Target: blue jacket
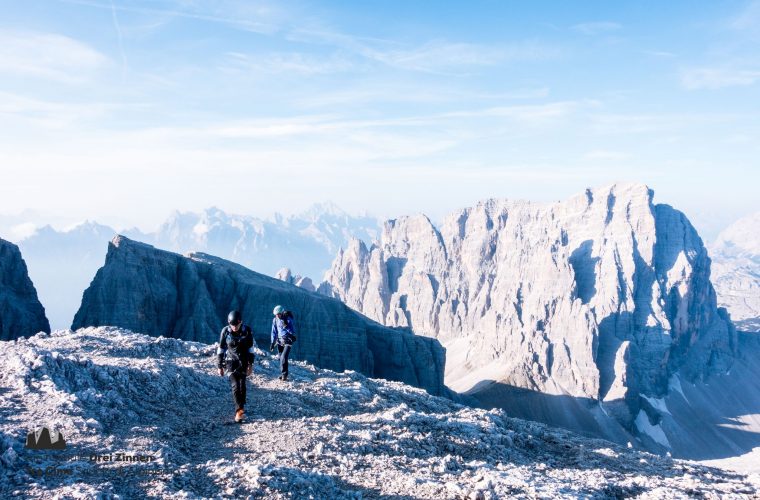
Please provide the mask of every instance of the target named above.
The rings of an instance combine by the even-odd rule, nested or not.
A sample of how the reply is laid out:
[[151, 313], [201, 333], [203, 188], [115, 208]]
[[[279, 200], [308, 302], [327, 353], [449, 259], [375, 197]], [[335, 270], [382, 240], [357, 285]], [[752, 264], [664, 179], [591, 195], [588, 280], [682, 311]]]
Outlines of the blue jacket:
[[283, 319], [280, 319], [275, 316], [272, 323], [271, 338], [271, 343], [274, 344], [275, 342], [281, 345], [287, 344], [291, 344], [296, 340], [294, 323], [292, 314], [287, 313]]

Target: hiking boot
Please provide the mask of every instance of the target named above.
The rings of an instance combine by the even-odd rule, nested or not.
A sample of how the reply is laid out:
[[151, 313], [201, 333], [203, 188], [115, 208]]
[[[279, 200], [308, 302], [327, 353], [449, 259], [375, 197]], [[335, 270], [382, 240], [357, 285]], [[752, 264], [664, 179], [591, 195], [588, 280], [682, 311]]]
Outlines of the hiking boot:
[[287, 381], [288, 377], [288, 374], [284, 374], [280, 376], [280, 379], [283, 381]]
[[242, 422], [244, 419], [245, 418], [244, 411], [243, 409], [239, 409], [236, 411], [235, 418], [235, 422]]

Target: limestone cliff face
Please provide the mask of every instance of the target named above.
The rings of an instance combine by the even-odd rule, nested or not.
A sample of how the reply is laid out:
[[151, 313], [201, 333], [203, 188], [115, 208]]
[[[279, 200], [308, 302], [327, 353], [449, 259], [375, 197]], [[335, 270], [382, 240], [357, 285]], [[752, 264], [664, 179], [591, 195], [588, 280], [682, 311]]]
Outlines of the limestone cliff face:
[[246, 323], [252, 327], [257, 342], [264, 347], [269, 345], [273, 306], [280, 304], [293, 311], [297, 320], [298, 340], [294, 345], [293, 356], [332, 370], [355, 370], [368, 375], [402, 381], [422, 387], [435, 394], [444, 394], [443, 375], [446, 354], [437, 341], [413, 335], [407, 331], [385, 327], [350, 309], [340, 302], [258, 273], [228, 261], [201, 253], [183, 256], [117, 236], [109, 245], [106, 261], [84, 294], [82, 304], [75, 317], [72, 329], [90, 326], [117, 326], [138, 332], [210, 343], [215, 342], [230, 310], [240, 309]]
[[339, 298], [353, 308], [386, 325], [410, 327], [417, 334], [438, 338], [448, 349], [446, 383], [452, 388], [490, 401], [496, 388], [572, 397], [581, 400], [609, 402], [608, 410], [619, 413], [619, 421], [630, 427], [642, 406], [655, 420], [657, 412], [643, 403], [643, 396], [658, 398], [668, 393], [670, 379], [676, 372], [692, 382], [728, 369], [734, 358], [736, 334], [724, 310], [718, 308], [710, 279], [710, 260], [700, 238], [685, 216], [669, 206], [653, 204], [653, 192], [644, 185], [616, 185], [594, 189], [561, 203], [546, 204], [492, 199], [449, 215], [438, 230], [424, 214], [386, 221], [380, 240], [370, 248], [356, 240], [337, 256], [319, 292]]
[[39, 300], [33, 284], [29, 277], [27, 267], [17, 246], [7, 241], [0, 239], [0, 340], [11, 340], [21, 337], [27, 337], [43, 331], [50, 333], [50, 326], [45, 314], [45, 310]]

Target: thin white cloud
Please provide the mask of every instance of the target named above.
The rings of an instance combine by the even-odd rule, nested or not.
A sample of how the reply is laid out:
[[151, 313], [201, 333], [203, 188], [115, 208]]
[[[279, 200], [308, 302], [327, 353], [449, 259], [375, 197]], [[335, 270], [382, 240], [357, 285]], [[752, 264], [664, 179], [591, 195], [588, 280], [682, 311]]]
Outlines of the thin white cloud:
[[741, 13], [734, 18], [730, 23], [730, 27], [737, 30], [749, 30], [751, 31], [760, 30], [760, 0], [755, 0], [748, 3]]
[[604, 34], [619, 30], [623, 27], [619, 23], [608, 21], [603, 21], [601, 22], [590, 22], [582, 23], [571, 26], [571, 30], [586, 35], [595, 35]]
[[37, 225], [33, 223], [29, 222], [30, 223], [23, 223], [10, 227], [10, 236], [12, 241], [20, 241], [34, 234], [37, 229]]
[[754, 69], [746, 69], [730, 67], [700, 67], [686, 69], [681, 72], [681, 82], [684, 87], [690, 90], [705, 89], [718, 89], [727, 87], [746, 86], [753, 85], [760, 81], [760, 70]]
[[672, 52], [661, 50], [644, 50], [643, 53], [649, 55], [656, 57], [665, 58], [672, 58], [677, 57], [677, 54]]
[[[599, 104], [594, 101], [560, 101], [533, 105], [521, 105], [490, 107], [472, 110], [447, 112], [424, 115], [369, 120], [349, 119], [328, 115], [308, 115], [289, 118], [267, 118], [225, 123], [199, 129], [183, 128], [174, 128], [158, 129], [171, 136], [179, 137], [198, 134], [204, 137], [237, 138], [257, 138], [280, 137], [330, 133], [366, 129], [389, 129], [393, 127], [417, 127], [423, 129], [464, 120], [492, 118], [532, 126], [547, 124], [567, 117], [583, 108], [595, 107]], [[405, 134], [404, 130], [400, 130], [398, 134]]]
[[[244, 2], [221, 2], [211, 8], [208, 4], [171, 0], [157, 3], [158, 7], [107, 4], [96, 0], [63, 0], [70, 3], [111, 10], [114, 14], [118, 11], [160, 16], [172, 16], [199, 20], [272, 36], [280, 36], [289, 41], [329, 46], [340, 49], [349, 54], [399, 69], [439, 74], [462, 74], [462, 68], [494, 65], [509, 62], [546, 59], [557, 57], [561, 52], [559, 48], [529, 40], [509, 44], [489, 45], [441, 40], [432, 40], [418, 44], [400, 42], [393, 40], [349, 34], [327, 28], [308, 27], [320, 21], [313, 16], [300, 16], [291, 4], [287, 12], [277, 4], [265, 4], [257, 8]], [[331, 70], [346, 71], [348, 63], [357, 63], [345, 57], [334, 57], [329, 61], [320, 63], [316, 60], [303, 54], [282, 54], [273, 56], [267, 61], [261, 61], [263, 69], [276, 72], [289, 70], [306, 74], [327, 73]]]
[[417, 44], [377, 38], [355, 36], [328, 30], [312, 30], [296, 29], [286, 34], [286, 40], [333, 46], [371, 61], [379, 62], [393, 68], [439, 74], [460, 73], [462, 68], [494, 65], [512, 62], [557, 58], [563, 52], [559, 47], [531, 40], [527, 40], [503, 44], [479, 44], [438, 39]]
[[[131, 5], [120, 5], [92, 0], [62, 0], [67, 3], [102, 9], [113, 10], [141, 14], [184, 18], [224, 25], [244, 31], [265, 34], [271, 34], [279, 30], [278, 24], [262, 13], [270, 13], [275, 9], [256, 9], [245, 3], [232, 3], [228, 2], [218, 3], [211, 13], [204, 3], [177, 1], [159, 2], [158, 5], [164, 4], [164, 8], [156, 7], [146, 7]], [[216, 14], [223, 11], [224, 15]]]
[[469, 111], [456, 111], [444, 113], [438, 116], [449, 118], [471, 118], [496, 117], [512, 119], [521, 123], [533, 125], [545, 123], [568, 117], [583, 107], [596, 107], [599, 103], [595, 101], [561, 101], [531, 105], [501, 106]]
[[246, 54], [235, 52], [227, 53], [227, 60], [225, 64], [225, 69], [236, 71], [256, 73], [308, 75], [333, 74], [355, 69], [355, 64], [346, 58], [335, 55], [330, 57], [321, 57], [300, 53], [271, 53], [258, 55], [254, 54]]
[[709, 125], [715, 126], [736, 120], [737, 116], [732, 114], [704, 113], [677, 113], [645, 114], [601, 113], [590, 115], [588, 124], [591, 131], [602, 135], [617, 134], [657, 134], [659, 142], [666, 143], [673, 140], [672, 135], [681, 132], [690, 127]]
[[390, 49], [365, 47], [360, 50], [361, 55], [395, 68], [433, 73], [458, 71], [458, 69], [475, 66], [491, 66], [511, 62], [548, 59], [557, 57], [560, 51], [556, 48], [529, 41], [505, 45], [487, 45], [435, 40], [419, 46], [410, 48], [394, 48]]
[[583, 160], [598, 161], [620, 161], [628, 159], [629, 155], [625, 153], [619, 151], [601, 150], [593, 150], [583, 155]]
[[111, 0], [111, 8], [112, 20], [117, 37], [118, 46], [122, 64], [122, 79], [124, 79], [126, 74], [127, 68], [127, 62], [126, 55], [124, 49], [122, 31], [119, 23], [115, 5], [113, 0]]
[[94, 100], [79, 102], [46, 100], [8, 92], [0, 91], [0, 119], [5, 127], [0, 128], [0, 132], [7, 134], [23, 128], [31, 127], [30, 140], [39, 140], [39, 134], [46, 130], [58, 131], [73, 130], [83, 130], [88, 126], [102, 127], [104, 118], [127, 109], [133, 112], [137, 110], [144, 110], [151, 105], [141, 102], [107, 102]]
[[385, 42], [367, 43], [346, 35], [330, 39], [338, 44], [338, 51], [328, 56], [294, 52], [290, 53], [246, 54], [236, 52], [228, 54], [228, 63], [233, 68], [270, 73], [291, 73], [309, 75], [371, 70], [373, 65], [380, 64], [397, 69], [435, 74], [461, 74], [474, 67], [496, 66], [504, 63], [554, 58], [560, 54], [558, 49], [533, 42], [525, 42], [509, 45], [493, 46], [436, 40], [416, 46], [401, 46], [397, 43]]
[[63, 129], [77, 122], [85, 120], [93, 120], [101, 117], [110, 111], [127, 105], [121, 104], [112, 104], [96, 102], [89, 102], [80, 104], [74, 103], [47, 101], [16, 94], [0, 91], [0, 116], [16, 120], [15, 124], [24, 123], [50, 129]]
[[109, 62], [108, 58], [88, 45], [68, 37], [56, 34], [10, 30], [0, 30], [0, 74], [7, 74], [25, 77], [36, 77], [66, 83], [78, 83], [84, 81], [95, 71], [106, 66]]
[[376, 103], [461, 103], [467, 101], [512, 101], [547, 98], [551, 90], [547, 87], [527, 88], [501, 92], [480, 92], [461, 88], [422, 86], [384, 82], [372, 82], [359, 86], [353, 85], [349, 88], [337, 90], [315, 91], [310, 95], [296, 101], [297, 105], [309, 108], [333, 106], [337, 104]]

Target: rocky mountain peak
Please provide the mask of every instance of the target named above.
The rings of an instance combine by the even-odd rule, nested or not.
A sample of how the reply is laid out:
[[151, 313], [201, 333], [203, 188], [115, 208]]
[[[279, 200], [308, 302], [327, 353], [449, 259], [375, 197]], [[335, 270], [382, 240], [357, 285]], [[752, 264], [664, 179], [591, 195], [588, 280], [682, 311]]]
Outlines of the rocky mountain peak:
[[[635, 428], [634, 421], [642, 406], [655, 421], [660, 417], [654, 408], [642, 404], [642, 396], [658, 398], [668, 394], [674, 374], [695, 382], [728, 370], [736, 355], [736, 333], [724, 311], [719, 310], [710, 280], [710, 260], [699, 235], [683, 214], [669, 206], [653, 203], [654, 192], [644, 184], [619, 183], [588, 190], [563, 202], [547, 203], [492, 199], [448, 215], [438, 230], [425, 215], [402, 217], [385, 223], [378, 246], [367, 254], [359, 246], [339, 254], [319, 291], [336, 297], [384, 325], [409, 327], [417, 334], [439, 338], [449, 352], [445, 382], [455, 390], [469, 393], [485, 404], [508, 405], [521, 389], [541, 394], [566, 395], [603, 403], [625, 429]], [[553, 416], [534, 406], [535, 414], [526, 416], [552, 421]]]

